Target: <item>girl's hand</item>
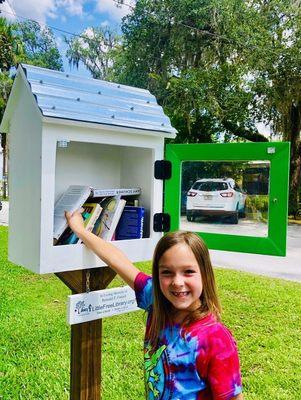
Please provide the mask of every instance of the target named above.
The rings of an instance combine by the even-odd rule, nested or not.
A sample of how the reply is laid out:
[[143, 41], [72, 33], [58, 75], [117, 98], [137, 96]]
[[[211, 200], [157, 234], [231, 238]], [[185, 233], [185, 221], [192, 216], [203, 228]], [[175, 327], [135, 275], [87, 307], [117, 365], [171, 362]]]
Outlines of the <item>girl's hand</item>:
[[72, 213], [67, 211], [65, 211], [65, 215], [67, 222], [69, 226], [75, 234], [78, 234], [85, 231], [84, 225], [84, 221], [82, 216], [82, 212], [85, 210], [82, 208]]
[[83, 218], [81, 214], [84, 210], [83, 208], [72, 213], [66, 211], [65, 214], [66, 219], [69, 226], [72, 230], [83, 242], [86, 246], [96, 254], [99, 258], [103, 260], [105, 264], [111, 267], [130, 287], [134, 289], [134, 283], [137, 276], [140, 271], [136, 268], [123, 252], [109, 242], [106, 241], [85, 229]]

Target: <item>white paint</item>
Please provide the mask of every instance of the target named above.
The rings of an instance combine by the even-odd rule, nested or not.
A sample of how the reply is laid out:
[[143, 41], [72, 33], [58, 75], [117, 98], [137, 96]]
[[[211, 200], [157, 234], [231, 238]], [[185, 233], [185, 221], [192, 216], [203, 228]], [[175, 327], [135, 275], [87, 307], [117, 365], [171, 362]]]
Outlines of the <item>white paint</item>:
[[127, 286], [123, 287], [101, 290], [73, 295], [68, 296], [67, 313], [67, 322], [71, 325], [95, 320], [103, 318], [140, 310], [138, 309], [134, 290]]
[[[114, 242], [133, 262], [150, 260], [155, 246], [162, 234], [153, 231], [153, 214], [162, 212], [163, 196], [163, 181], [154, 179], [154, 162], [164, 158], [164, 136], [170, 137], [170, 134], [159, 133], [115, 126], [78, 123], [52, 118], [43, 118], [31, 93], [23, 73], [17, 76], [1, 127], [10, 130], [10, 210], [9, 233], [9, 259], [13, 262], [41, 274], [100, 267], [106, 265], [83, 245], [53, 246], [53, 224], [54, 202], [69, 186], [75, 184], [86, 185], [101, 189], [127, 187], [141, 187], [140, 203], [145, 209], [145, 238], [138, 240], [127, 240]], [[56, 143], [61, 140], [68, 141], [68, 148], [59, 148]]]
[[14, 91], [16, 95], [9, 103], [8, 107], [13, 108], [5, 110], [5, 115], [11, 115], [8, 125], [9, 127], [9, 186], [10, 194], [9, 233], [8, 255], [11, 261], [17, 264], [29, 266], [36, 268], [40, 258], [40, 231], [41, 209], [40, 197], [41, 189], [41, 157], [42, 138], [41, 134], [42, 130], [42, 121], [40, 112], [34, 103], [29, 92], [28, 86], [23, 83], [22, 77], [18, 75], [14, 83]]

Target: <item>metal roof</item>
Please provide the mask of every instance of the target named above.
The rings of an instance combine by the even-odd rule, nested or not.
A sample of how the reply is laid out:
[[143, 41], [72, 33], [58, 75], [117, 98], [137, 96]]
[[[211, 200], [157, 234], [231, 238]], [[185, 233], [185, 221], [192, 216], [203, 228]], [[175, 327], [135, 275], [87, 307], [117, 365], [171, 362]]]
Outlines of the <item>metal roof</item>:
[[24, 73], [43, 116], [57, 118], [133, 128], [167, 133], [169, 137], [175, 137], [176, 130], [171, 126], [169, 118], [164, 113], [162, 107], [158, 105], [155, 97], [147, 90], [132, 87], [95, 79], [82, 77], [58, 71], [22, 64], [19, 68], [23, 69]]

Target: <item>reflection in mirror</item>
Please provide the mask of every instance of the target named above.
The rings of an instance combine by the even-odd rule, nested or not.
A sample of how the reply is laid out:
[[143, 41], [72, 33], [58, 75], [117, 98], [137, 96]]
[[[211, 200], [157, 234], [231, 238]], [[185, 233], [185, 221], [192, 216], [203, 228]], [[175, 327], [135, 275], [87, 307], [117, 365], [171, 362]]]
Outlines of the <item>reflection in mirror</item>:
[[247, 236], [253, 236], [268, 237], [268, 218], [270, 161], [255, 160], [257, 161], [186, 161], [182, 163], [180, 230], [185, 230]]

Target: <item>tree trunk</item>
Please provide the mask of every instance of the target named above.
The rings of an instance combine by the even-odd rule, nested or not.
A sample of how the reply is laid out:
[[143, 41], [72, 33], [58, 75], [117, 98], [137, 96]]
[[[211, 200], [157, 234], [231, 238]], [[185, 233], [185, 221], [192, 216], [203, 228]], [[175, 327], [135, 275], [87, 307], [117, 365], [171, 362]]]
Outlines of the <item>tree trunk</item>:
[[297, 209], [298, 205], [299, 192], [301, 172], [301, 145], [300, 141], [301, 121], [301, 101], [297, 104], [292, 104], [290, 114], [290, 139], [291, 145], [290, 168], [290, 183], [289, 206], [289, 213], [293, 213]]

